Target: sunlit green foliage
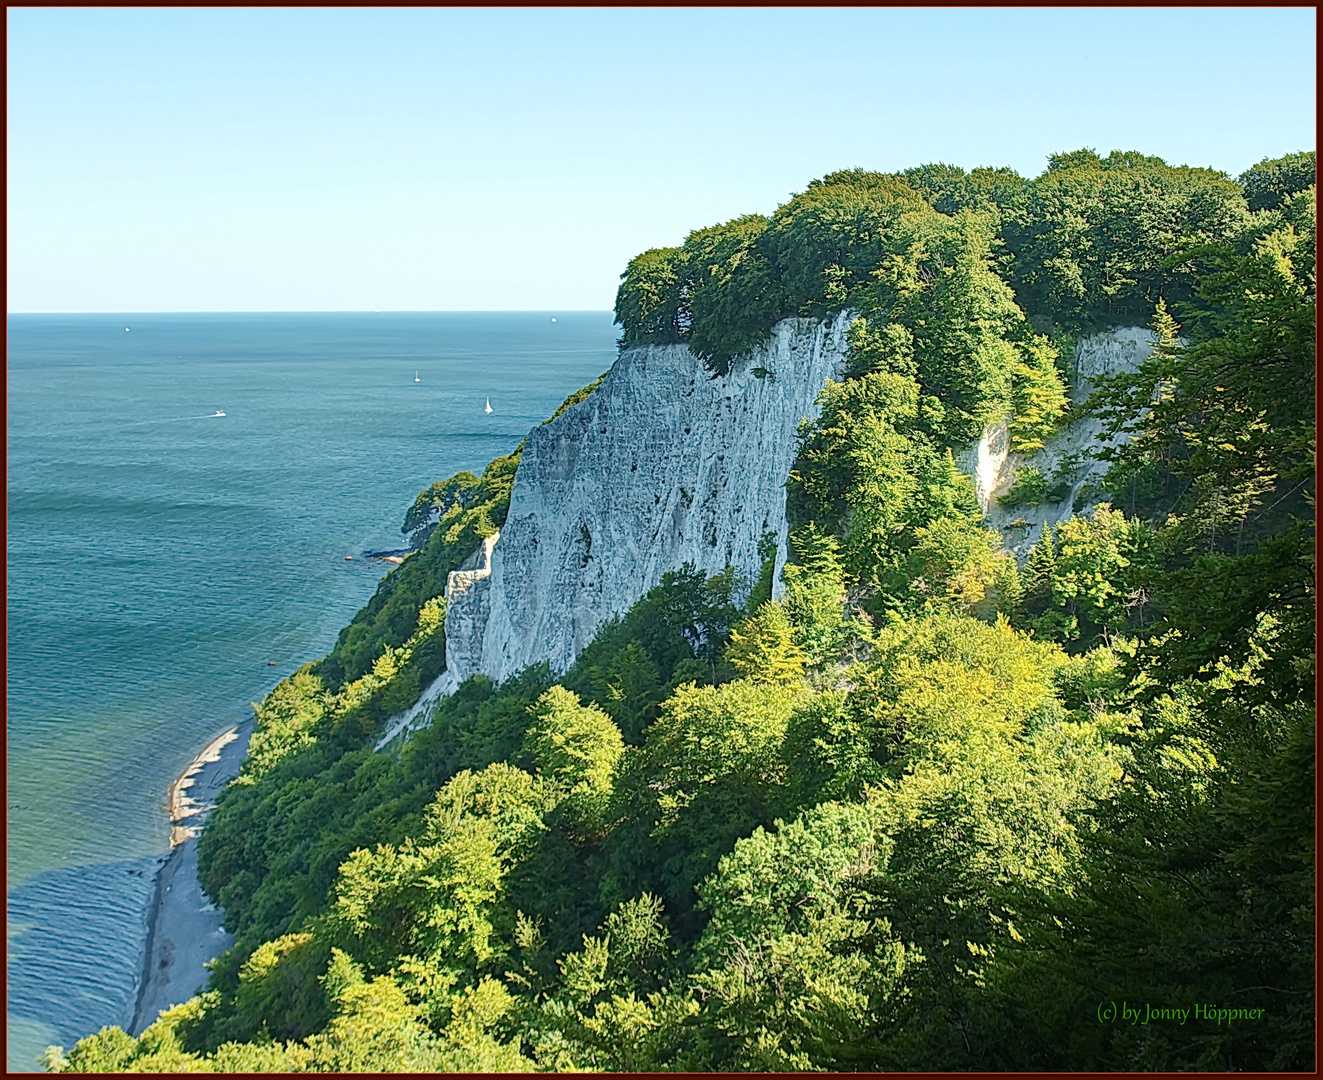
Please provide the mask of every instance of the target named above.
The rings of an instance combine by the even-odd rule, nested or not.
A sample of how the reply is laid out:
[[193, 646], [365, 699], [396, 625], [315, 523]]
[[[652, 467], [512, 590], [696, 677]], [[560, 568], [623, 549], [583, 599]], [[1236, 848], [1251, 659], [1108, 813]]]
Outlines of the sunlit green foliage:
[[623, 618], [606, 623], [560, 682], [586, 700], [595, 703], [613, 718], [628, 743], [637, 744], [668, 690], [687, 682], [716, 680], [718, 660], [739, 613], [731, 600], [737, 584], [733, 570], [707, 577], [687, 563], [677, 571], [669, 571]]
[[614, 866], [618, 889], [627, 897], [645, 888], [660, 892], [678, 919], [688, 915], [696, 898], [692, 888], [715, 867], [718, 859], [757, 824], [769, 824], [780, 806], [784, 767], [777, 753], [800, 691], [775, 684], [739, 680], [716, 687], [682, 686], [663, 704], [661, 717], [648, 729], [645, 745], [621, 780], [619, 803], [623, 812], [646, 829], [646, 840], [629, 829], [617, 829], [603, 844], [608, 858], [626, 856], [629, 863]]
[[1044, 324], [1075, 332], [1144, 322], [1160, 295], [1170, 302], [1192, 298], [1196, 262], [1172, 259], [1196, 243], [1232, 240], [1246, 227], [1248, 214], [1240, 187], [1225, 175], [1209, 169], [1169, 166], [1159, 158], [1115, 150], [1104, 159], [1089, 150], [1051, 156], [1048, 170], [1032, 182], [1022, 210], [1011, 216], [1003, 232], [1014, 257], [1013, 283], [1021, 306], [1041, 317]]
[[689, 995], [669, 989], [656, 989], [672, 955], [660, 899], [647, 893], [619, 905], [600, 926], [598, 934], [582, 938], [582, 949], [567, 954], [558, 962], [559, 986], [531, 1012], [528, 1034], [537, 1060], [543, 1068], [627, 1071], [661, 1071], [676, 1067], [685, 1039], [683, 1025], [699, 1008]]
[[1026, 506], [1032, 507], [1041, 504], [1047, 491], [1047, 481], [1042, 471], [1035, 466], [1023, 466], [1015, 471], [1012, 485], [1006, 494], [998, 497], [999, 504], [1009, 507]]
[[[1008, 951], [991, 1001], [1010, 1018], [988, 1028], [1000, 1060], [1023, 1068], [1212, 1069], [1312, 1069], [1314, 1062], [1314, 735], [1313, 396], [1315, 287], [1312, 221], [1302, 232], [1267, 213], [1267, 231], [1242, 255], [1225, 248], [1205, 253], [1216, 269], [1198, 287], [1204, 307], [1191, 321], [1189, 346], [1181, 347], [1169, 315], [1158, 307], [1158, 353], [1137, 374], [1117, 379], [1100, 395], [1113, 431], [1132, 430], [1135, 442], [1111, 453], [1123, 477], [1161, 471], [1176, 478], [1175, 497], [1154, 514], [1155, 536], [1135, 597], [1151, 605], [1138, 642], [1099, 689], [1097, 675], [1063, 684], [1071, 694], [1114, 694], [1119, 674], [1142, 727], [1136, 732], [1130, 781], [1098, 809], [1099, 828], [1088, 837], [1079, 885], [1038, 910], [1023, 944]], [[1081, 1025], [1076, 1018], [1086, 1004], [1134, 993], [1136, 985], [1152, 1000], [1252, 1002], [1264, 1012], [1254, 1024], [1135, 1028]], [[1054, 574], [1044, 558], [1038, 578]]]
[[917, 542], [909, 558], [910, 606], [921, 604], [924, 610], [951, 610], [991, 620], [997, 613], [1010, 614], [1018, 608], [1022, 594], [1014, 558], [1002, 549], [1000, 536], [997, 532], [976, 527], [962, 519], [946, 517], [916, 531]]
[[987, 424], [1009, 421], [1014, 450], [1033, 450], [1052, 432], [1065, 407], [1063, 386], [1055, 367], [1056, 352], [1044, 338], [1034, 333], [1009, 287], [994, 270], [995, 221], [988, 215], [963, 210], [954, 218], [926, 222], [906, 237], [904, 247], [883, 259], [872, 275], [874, 288], [859, 295], [860, 306], [881, 328], [871, 336], [861, 330], [853, 342], [856, 368], [871, 367], [905, 373], [911, 367], [927, 397], [934, 399], [924, 411], [924, 426], [949, 444], [976, 437]]
[[751, 617], [732, 629], [726, 655], [729, 662], [738, 674], [755, 682], [793, 685], [803, 677], [806, 659], [804, 652], [795, 640], [794, 629], [783, 606], [768, 600]]
[[884, 871], [892, 844], [879, 831], [871, 808], [827, 802], [769, 833], [760, 828], [739, 844], [701, 888], [702, 904], [712, 917], [695, 952], [696, 983], [705, 1002], [701, 1019], [708, 1038], [712, 1065], [727, 1069], [783, 1072], [848, 1067], [849, 1046], [867, 1042], [876, 1003], [893, 989], [907, 962], [905, 946], [892, 938], [887, 920], [874, 918], [858, 902], [858, 881]]
[[406, 839], [402, 845], [378, 845], [374, 850], [358, 849], [341, 867], [326, 925], [332, 939], [345, 945], [372, 970], [384, 971], [400, 956], [443, 957], [449, 962], [480, 968], [495, 954], [493, 911], [507, 866], [533, 844], [552, 801], [533, 777], [508, 765], [495, 763], [479, 773], [462, 772], [448, 782], [425, 812], [419, 840]]
[[307, 665], [277, 685], [262, 702], [254, 705], [256, 726], [249, 742], [248, 753], [241, 770], [243, 783], [251, 783], [290, 753], [312, 744], [316, 727], [325, 715], [332, 696], [326, 693], [321, 679], [311, 673], [312, 665]]
[[618, 763], [624, 750], [624, 742], [619, 729], [605, 713], [594, 705], [583, 706], [576, 695], [560, 686], [552, 686], [531, 709], [535, 720], [527, 733], [525, 746], [541, 780], [563, 794], [568, 808], [581, 826], [591, 834], [599, 832], [603, 825]]
[[691, 232], [683, 247], [689, 278], [680, 317], [689, 325], [687, 340], [691, 349], [718, 371], [726, 370], [732, 358], [766, 335], [768, 311], [781, 310], [780, 291], [764, 243], [760, 243], [768, 227], [768, 219], [752, 213], [721, 225]]
[[[921, 1061], [945, 1067], [975, 1067], [980, 1061], [961, 1034], [977, 1002], [984, 969], [1001, 943], [1015, 934], [1006, 893], [1013, 887], [1038, 890], [1068, 880], [1080, 854], [1072, 815], [1112, 789], [1121, 774], [1100, 724], [1070, 721], [1053, 702], [1054, 649], [1029, 643], [1009, 628], [944, 616], [890, 628], [879, 635], [880, 658], [860, 692], [859, 724], [833, 728], [809, 717], [804, 734], [792, 733], [787, 756], [792, 763], [816, 752], [821, 791], [847, 801], [826, 801], [791, 823], [741, 841], [700, 891], [712, 915], [697, 954], [714, 1061], [736, 1068], [885, 1069]], [[871, 729], [875, 743], [838, 756], [850, 746], [830, 736]], [[863, 790], [849, 788], [862, 760], [873, 765]]]
[[903, 237], [920, 221], [935, 217], [920, 195], [902, 179], [857, 169], [830, 174], [809, 184], [808, 188], [776, 211], [768, 231], [768, 250], [783, 287], [785, 313], [819, 317], [846, 307], [859, 290], [867, 286], [876, 267], [903, 242]]
[[320, 1029], [328, 1020], [329, 1006], [320, 979], [329, 959], [329, 948], [310, 932], [283, 935], [258, 947], [244, 963], [239, 973], [239, 984], [234, 1001], [236, 1014], [251, 1032], [260, 1037], [282, 1040], [298, 1039]]
[[1027, 564], [1024, 606], [1027, 624], [1043, 637], [1084, 646], [1140, 626], [1148, 616], [1146, 593], [1137, 585], [1130, 587], [1135, 575], [1129, 572], [1132, 562], [1151, 542], [1150, 530], [1104, 503], [1095, 507], [1087, 516], [1072, 517], [1045, 531]]
[[481, 482], [471, 472], [463, 471], [445, 480], [436, 482], [418, 495], [414, 503], [406, 513], [401, 532], [411, 534], [411, 545], [416, 549], [421, 549], [435, 529], [439, 519], [457, 506], [462, 509], [472, 502]]
[[1009, 168], [977, 168], [967, 173], [961, 167], [942, 164], [932, 164], [904, 170], [902, 176], [942, 214], [953, 215], [964, 209], [995, 211], [1001, 214], [1021, 209], [1028, 192], [1029, 182]]
[[796, 529], [789, 540], [797, 562], [787, 563], [782, 574], [786, 588], [783, 605], [794, 631], [794, 640], [804, 651], [806, 664], [816, 668], [856, 658], [869, 637], [871, 621], [857, 609], [846, 610], [848, 597], [845, 570], [840, 554], [841, 544], [835, 535], [821, 532], [811, 523]]
[[79, 1072], [122, 1072], [138, 1053], [138, 1042], [117, 1026], [109, 1026], [79, 1041], [68, 1055], [48, 1052], [47, 1059], [48, 1066], [58, 1066], [58, 1071]]
[[1316, 156], [1314, 150], [1304, 153], [1290, 154], [1274, 159], [1265, 158], [1240, 176], [1238, 180], [1245, 193], [1250, 210], [1277, 209], [1290, 196], [1316, 185]]
[[691, 325], [688, 313], [682, 306], [682, 297], [686, 287], [683, 251], [679, 247], [647, 250], [629, 262], [616, 296], [615, 315], [616, 322], [626, 328], [621, 345], [633, 345], [647, 342], [664, 344], [684, 341]]
[[905, 556], [917, 541], [916, 530], [942, 517], [961, 516], [975, 523], [980, 515], [970, 479], [958, 471], [949, 449], [940, 448], [917, 427], [918, 385], [904, 375], [873, 373], [839, 383], [828, 382], [822, 393], [822, 417], [808, 428], [800, 457], [790, 475], [790, 513], [801, 522], [814, 524], [819, 530], [843, 535], [842, 560], [850, 575], [894, 590], [901, 588]]

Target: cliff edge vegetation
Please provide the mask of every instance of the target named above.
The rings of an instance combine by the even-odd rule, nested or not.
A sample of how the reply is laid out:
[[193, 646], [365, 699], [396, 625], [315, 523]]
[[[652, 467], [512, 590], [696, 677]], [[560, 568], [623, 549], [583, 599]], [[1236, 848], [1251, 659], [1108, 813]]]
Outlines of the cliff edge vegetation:
[[[560, 678], [537, 665], [496, 686], [481, 674], [464, 682], [396, 754], [371, 749], [386, 719], [411, 704], [444, 664], [445, 577], [503, 524], [519, 453], [425, 490], [404, 521], [419, 549], [388, 576], [327, 657], [284, 680], [261, 705], [250, 758], [200, 839], [201, 880], [236, 938], [201, 995], [164, 1013], [137, 1040], [112, 1027], [47, 1056], [52, 1071], [302, 1071], [1309, 1070], [1314, 1069], [1314, 546], [1315, 197], [1313, 153], [1263, 161], [1238, 179], [1132, 152], [1055, 154], [1042, 176], [932, 164], [890, 176], [858, 170], [829, 174], [768, 216], [746, 215], [630, 261], [617, 298], [623, 345], [686, 342], [718, 378], [784, 319], [853, 312], [848, 371], [826, 385], [788, 481], [792, 558], [773, 601], [774, 557], [756, 582], [679, 567], [603, 630]], [[1108, 500], [1047, 530], [1021, 566], [988, 528], [954, 453], [995, 423], [1027, 454], [1082, 410], [1100, 418]], [[1067, 382], [1077, 342], [1102, 329], [1149, 326], [1153, 356], [1072, 406]], [[1009, 498], [1046, 499], [1054, 480], [1024, 474]]]

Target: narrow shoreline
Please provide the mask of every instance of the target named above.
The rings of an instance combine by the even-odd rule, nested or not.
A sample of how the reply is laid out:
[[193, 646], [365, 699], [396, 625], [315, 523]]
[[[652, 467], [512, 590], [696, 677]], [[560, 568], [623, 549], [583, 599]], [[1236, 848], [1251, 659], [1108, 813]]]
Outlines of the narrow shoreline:
[[170, 845], [171, 851], [199, 832], [202, 821], [190, 827], [182, 825], [184, 819], [202, 814], [204, 819], [209, 807], [199, 803], [186, 793], [193, 784], [204, 765], [219, 761], [224, 747], [238, 738], [239, 725], [234, 725], [210, 742], [193, 760], [187, 768], [171, 785], [168, 795], [168, 812], [172, 826]]
[[160, 862], [156, 875], [152, 901], [147, 914], [147, 934], [144, 945], [143, 956], [138, 978], [138, 988], [135, 1000], [133, 1013], [128, 1028], [130, 1034], [137, 1035], [142, 1032], [142, 1015], [151, 975], [150, 967], [155, 953], [156, 934], [158, 920], [156, 916], [162, 902], [162, 897], [164, 872], [174, 855], [173, 851], [170, 856]]
[[196, 839], [220, 792], [238, 772], [244, 758], [254, 722], [251, 718], [216, 735], [194, 758], [169, 787], [165, 804], [171, 825], [170, 850], [159, 862], [151, 904], [146, 916], [146, 934], [129, 1032], [136, 1036], [155, 1019], [160, 1010], [187, 1000], [206, 977], [205, 963], [229, 946], [222, 926], [223, 913], [203, 896], [196, 874]]

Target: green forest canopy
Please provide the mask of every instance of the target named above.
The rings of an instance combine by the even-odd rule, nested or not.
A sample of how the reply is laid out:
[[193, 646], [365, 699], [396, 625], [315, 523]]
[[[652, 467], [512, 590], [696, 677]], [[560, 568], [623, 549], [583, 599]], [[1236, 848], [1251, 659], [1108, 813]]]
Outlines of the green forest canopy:
[[[1042, 177], [933, 165], [890, 176], [857, 170], [827, 175], [767, 218], [751, 214], [631, 261], [617, 303], [625, 344], [685, 341], [720, 373], [782, 318], [856, 310], [849, 377], [826, 388], [789, 482], [792, 549], [780, 602], [770, 600], [770, 564], [750, 595], [734, 577], [679, 569], [603, 630], [562, 678], [537, 666], [500, 685], [470, 678], [397, 755], [371, 749], [385, 720], [413, 702], [444, 664], [444, 579], [504, 518], [519, 453], [428, 488], [404, 523], [421, 541], [320, 662], [302, 667], [257, 706], [258, 729], [240, 778], [226, 790], [200, 841], [200, 877], [236, 938], [201, 995], [164, 1013], [138, 1039], [112, 1027], [47, 1056], [50, 1069], [71, 1071], [924, 1070], [1314, 1069], [1314, 474], [1315, 194], [1312, 152], [1259, 163], [1238, 180], [1132, 153], [1054, 155]], [[1022, 569], [983, 522], [951, 452], [988, 420], [1006, 418], [1020, 449], [1042, 445], [1064, 412], [1059, 354], [1090, 329], [1143, 322], [1154, 327], [1158, 347], [1139, 372], [1108, 380], [1089, 405], [1104, 421], [1115, 500], [1048, 530]], [[1129, 1024], [1121, 1005], [1162, 1014]]]

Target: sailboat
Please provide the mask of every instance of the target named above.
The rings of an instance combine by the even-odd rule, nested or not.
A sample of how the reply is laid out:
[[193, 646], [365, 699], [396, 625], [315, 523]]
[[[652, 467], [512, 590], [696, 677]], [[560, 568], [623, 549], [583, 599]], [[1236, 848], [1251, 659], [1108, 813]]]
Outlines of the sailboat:
[[415, 383], [419, 383], [420, 382], [420, 378], [417, 370], [416, 369], [415, 379]]
[[485, 412], [490, 415], [493, 411], [490, 401], [489, 396], [486, 401], [485, 408]]

